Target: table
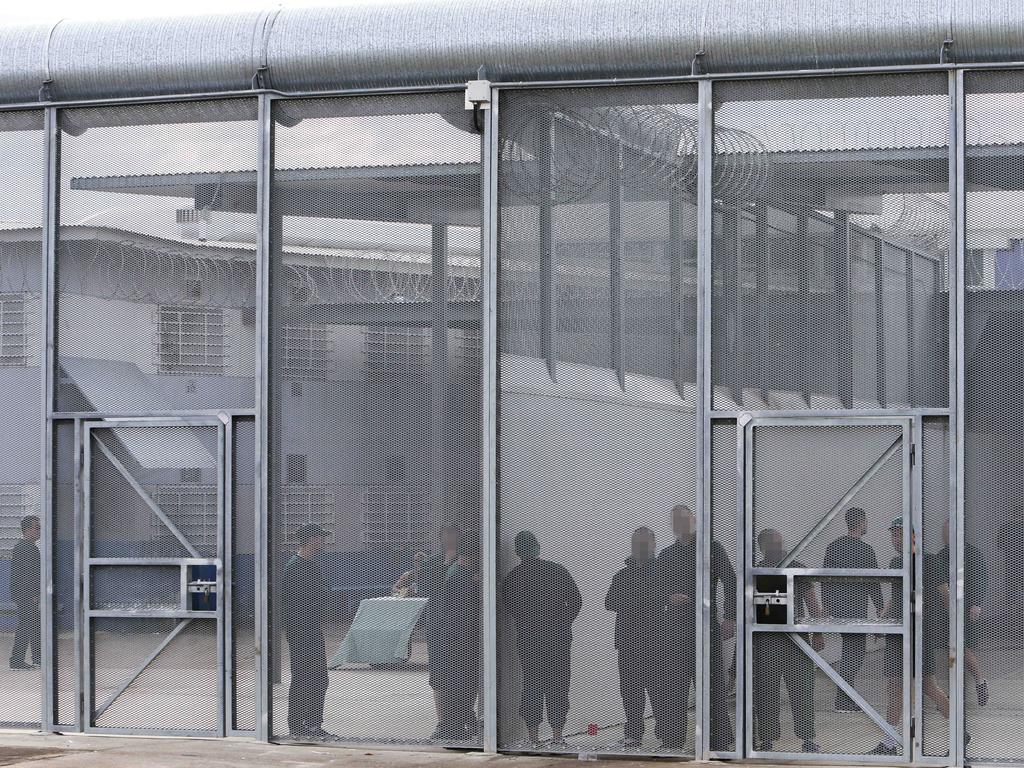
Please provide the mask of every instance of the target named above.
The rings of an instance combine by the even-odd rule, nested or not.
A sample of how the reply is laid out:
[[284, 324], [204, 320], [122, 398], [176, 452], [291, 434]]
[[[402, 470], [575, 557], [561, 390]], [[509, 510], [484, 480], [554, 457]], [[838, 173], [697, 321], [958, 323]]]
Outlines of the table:
[[427, 602], [427, 598], [407, 597], [380, 597], [361, 600], [349, 630], [329, 663], [331, 668], [354, 663], [387, 664], [407, 661], [411, 634]]

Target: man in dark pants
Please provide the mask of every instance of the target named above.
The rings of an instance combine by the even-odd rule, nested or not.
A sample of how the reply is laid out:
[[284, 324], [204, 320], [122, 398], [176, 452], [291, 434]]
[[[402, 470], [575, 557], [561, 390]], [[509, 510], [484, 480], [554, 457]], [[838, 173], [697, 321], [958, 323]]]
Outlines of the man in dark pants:
[[[695, 620], [697, 547], [695, 534], [696, 522], [693, 512], [686, 505], [678, 505], [672, 511], [672, 528], [678, 539], [658, 555], [655, 566], [660, 612], [661, 661], [654, 685], [655, 695], [652, 699], [655, 721], [655, 731], [665, 751], [680, 752], [686, 744], [689, 692], [695, 673], [696, 625]], [[729, 750], [734, 744], [722, 657], [722, 641], [731, 637], [735, 630], [736, 602], [736, 576], [727, 554], [719, 543], [712, 541], [709, 570], [711, 603], [710, 642], [710, 749]], [[720, 581], [726, 601], [724, 619], [719, 623], [716, 592]]]
[[289, 647], [291, 678], [288, 697], [288, 721], [290, 736], [297, 739], [330, 740], [336, 738], [322, 728], [325, 698], [328, 682], [326, 651], [323, 625], [326, 617], [327, 590], [325, 572], [316, 558], [324, 549], [328, 533], [317, 524], [306, 524], [297, 529], [295, 536], [299, 548], [285, 566], [280, 590], [282, 599], [282, 620]]
[[614, 575], [605, 600], [606, 609], [615, 612], [614, 642], [617, 650], [621, 694], [626, 720], [622, 748], [637, 748], [641, 743], [645, 728], [644, 717], [648, 695], [653, 699], [653, 685], [656, 672], [655, 662], [660, 656], [657, 630], [661, 612], [655, 576], [656, 537], [650, 528], [641, 527], [634, 531], [631, 541], [631, 555], [626, 561], [626, 566]]
[[443, 582], [428, 603], [425, 611], [427, 622], [432, 628], [431, 646], [428, 658], [429, 682], [435, 693], [438, 713], [438, 726], [432, 739], [449, 742], [465, 741], [478, 736], [478, 723], [474, 707], [478, 691], [480, 675], [480, 597], [479, 542], [473, 537], [462, 537], [459, 555], [449, 566]]
[[[417, 595], [428, 600], [419, 624], [427, 644], [429, 679], [439, 725], [443, 717], [443, 693], [436, 684], [437, 680], [435, 672], [443, 662], [440, 657], [445, 653], [439, 640], [441, 613], [437, 604], [447, 577], [459, 556], [462, 539], [462, 531], [457, 525], [445, 524], [439, 528], [439, 552], [425, 560], [419, 568], [417, 579]], [[431, 736], [431, 740], [443, 740], [440, 724]]]
[[[774, 742], [781, 737], [780, 718], [781, 682], [785, 681], [792, 713], [794, 734], [801, 739], [803, 752], [816, 753], [821, 749], [815, 741], [814, 699], [814, 667], [811, 659], [784, 634], [766, 632], [757, 634], [754, 649], [755, 665], [753, 669], [754, 711], [757, 724], [757, 751], [772, 751]], [[799, 623], [807, 617], [821, 619], [823, 612], [813, 582], [802, 579], [797, 581], [793, 619]], [[763, 558], [757, 567], [777, 568], [787, 553], [781, 532], [774, 529], [763, 529], [757, 539]], [[757, 606], [757, 623], [786, 623], [788, 608], [784, 605]], [[759, 592], [779, 592], [784, 594], [787, 590], [785, 575], [758, 575], [756, 587]], [[818, 633], [809, 638], [813, 648], [820, 652], [824, 646], [824, 637]], [[794, 560], [789, 567], [798, 568], [807, 567]]]
[[546, 704], [553, 746], [564, 746], [563, 730], [568, 710], [572, 635], [572, 625], [582, 606], [582, 599], [576, 583], [563, 565], [540, 559], [540, 545], [531, 531], [522, 531], [515, 537], [515, 551], [521, 562], [508, 573], [502, 585], [502, 600], [505, 611], [515, 625], [517, 650], [522, 672], [522, 689], [520, 715], [526, 725], [531, 743], [540, 743], [538, 729], [543, 717]]
[[[17, 621], [10, 662], [10, 669], [33, 669], [39, 666], [41, 637], [40, 622], [40, 594], [41, 590], [40, 553], [36, 543], [40, 536], [40, 522], [37, 516], [27, 516], [21, 520], [22, 539], [13, 548], [11, 560], [10, 593], [17, 612]], [[32, 664], [26, 663], [26, 652], [31, 646]]]
[[[875, 605], [876, 611], [880, 613], [884, 607], [880, 580], [875, 579], [838, 579], [822, 581], [822, 596], [826, 612], [836, 620], [854, 622], [867, 620], [869, 599]], [[856, 568], [861, 569], [878, 569], [877, 557], [873, 547], [861, 540], [867, 530], [865, 510], [858, 507], [850, 507], [844, 512], [848, 533], [829, 544], [824, 557], [823, 568], [828, 569]], [[840, 675], [851, 687], [855, 687], [856, 680], [864, 661], [866, 649], [866, 635], [862, 633], [842, 633], [842, 648], [838, 671]], [[857, 705], [842, 690], [838, 688], [834, 707], [841, 711], [858, 711]]]
[[[974, 679], [978, 706], [987, 706], [989, 696], [988, 688], [977, 652], [981, 631], [980, 621], [982, 613], [982, 606], [988, 586], [988, 574], [984, 555], [973, 545], [964, 541], [964, 570], [965, 636], [964, 659], [965, 665]], [[940, 594], [940, 635], [948, 636], [949, 588], [948, 578], [939, 581], [937, 588]], [[947, 520], [943, 527], [943, 548], [935, 554], [937, 571], [948, 573], [950, 559], [949, 524]]]

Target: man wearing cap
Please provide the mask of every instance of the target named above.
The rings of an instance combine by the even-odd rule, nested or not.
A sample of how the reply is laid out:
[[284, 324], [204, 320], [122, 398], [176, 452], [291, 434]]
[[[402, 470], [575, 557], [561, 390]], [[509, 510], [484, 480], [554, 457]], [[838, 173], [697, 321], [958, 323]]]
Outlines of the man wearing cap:
[[[869, 600], [874, 604], [877, 612], [881, 612], [884, 604], [880, 582], [876, 580], [839, 579], [823, 581], [822, 594], [825, 610], [830, 616], [841, 621], [863, 621], [867, 618]], [[844, 512], [848, 533], [831, 542], [827, 547], [823, 563], [824, 569], [878, 569], [877, 556], [873, 548], [862, 539], [867, 530], [865, 509], [852, 506]], [[842, 648], [838, 671], [841, 676], [851, 687], [855, 687], [856, 679], [864, 662], [866, 650], [866, 635], [862, 633], [842, 633]], [[837, 688], [835, 708], [841, 711], [857, 711], [857, 706], [845, 692]]]
[[526, 725], [531, 743], [539, 743], [538, 729], [546, 707], [554, 747], [565, 745], [562, 734], [569, 706], [569, 692], [572, 634], [572, 624], [581, 610], [582, 600], [578, 587], [567, 569], [560, 564], [541, 559], [539, 542], [532, 532], [523, 530], [515, 538], [515, 551], [521, 562], [508, 573], [502, 585], [502, 603], [506, 614], [514, 622], [517, 650], [522, 672], [522, 685], [520, 715]]
[[322, 728], [328, 677], [325, 640], [323, 626], [326, 615], [327, 591], [325, 573], [316, 556], [324, 550], [328, 534], [321, 526], [311, 523], [299, 527], [295, 533], [298, 549], [285, 566], [280, 587], [282, 603], [282, 620], [289, 647], [291, 678], [288, 697], [288, 722], [290, 735], [296, 739], [331, 740], [336, 738]]

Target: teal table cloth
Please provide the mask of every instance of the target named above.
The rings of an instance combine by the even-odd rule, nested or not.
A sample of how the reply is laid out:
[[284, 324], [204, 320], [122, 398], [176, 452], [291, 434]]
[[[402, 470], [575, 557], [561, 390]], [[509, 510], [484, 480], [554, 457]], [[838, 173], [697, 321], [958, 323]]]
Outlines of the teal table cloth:
[[362, 600], [348, 631], [330, 662], [331, 669], [354, 663], [387, 664], [408, 661], [410, 636], [427, 602], [427, 598], [409, 597], [380, 597]]

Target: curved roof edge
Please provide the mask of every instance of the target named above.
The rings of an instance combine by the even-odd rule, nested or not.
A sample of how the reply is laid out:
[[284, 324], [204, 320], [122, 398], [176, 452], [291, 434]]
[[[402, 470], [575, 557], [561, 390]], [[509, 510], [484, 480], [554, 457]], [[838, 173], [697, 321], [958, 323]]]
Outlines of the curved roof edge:
[[266, 66], [271, 87], [286, 91], [448, 84], [471, 80], [482, 65], [492, 81], [686, 75], [695, 54], [704, 50], [703, 69], [712, 73], [938, 63], [944, 39], [953, 39], [952, 57], [959, 62], [994, 62], [1024, 59], [1024, 5], [1018, 0], [744, 0], [503, 0], [429, 0], [415, 4], [300, 9], [99, 23], [74, 22], [0, 28], [0, 103], [37, 101], [43, 81], [49, 81], [52, 100], [76, 100], [241, 90], [251, 88], [256, 70]]

